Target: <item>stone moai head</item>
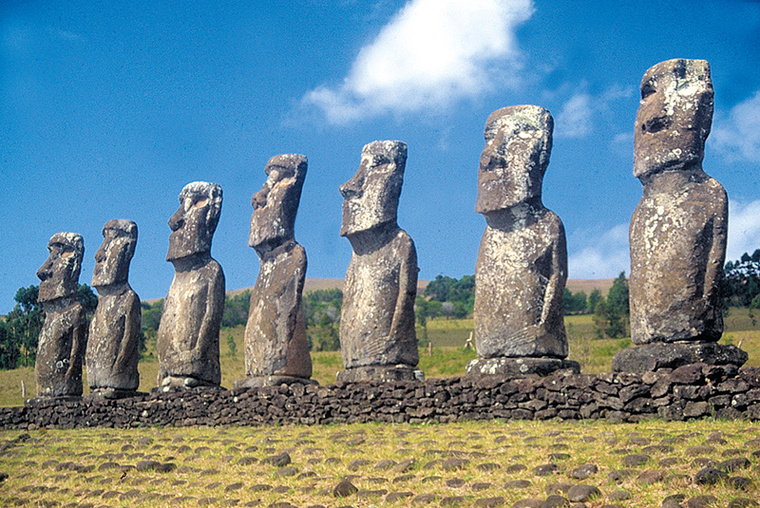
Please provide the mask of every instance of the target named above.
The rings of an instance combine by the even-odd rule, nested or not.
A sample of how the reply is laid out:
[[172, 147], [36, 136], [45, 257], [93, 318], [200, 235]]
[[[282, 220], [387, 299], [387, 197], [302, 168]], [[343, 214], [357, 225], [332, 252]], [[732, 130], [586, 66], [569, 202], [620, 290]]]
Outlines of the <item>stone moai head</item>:
[[522, 105], [502, 108], [491, 114], [486, 123], [484, 134], [486, 144], [480, 159], [476, 213], [487, 213], [509, 208], [534, 198], [541, 198], [543, 176], [548, 166], [552, 144], [553, 119], [550, 113], [542, 107], [531, 105]]
[[95, 255], [96, 264], [93, 271], [92, 286], [97, 287], [109, 286], [127, 281], [130, 263], [134, 253], [138, 235], [136, 223], [130, 220], [116, 219], [108, 222], [104, 225], [102, 233], [105, 239]]
[[261, 190], [253, 195], [252, 200], [253, 211], [250, 228], [249, 245], [259, 252], [266, 252], [280, 245], [286, 241], [294, 238], [294, 226], [302, 189], [307, 170], [307, 157], [297, 154], [283, 154], [272, 157], [267, 164], [265, 169], [267, 179]]
[[352, 179], [340, 186], [340, 193], [344, 197], [343, 210], [343, 218], [340, 235], [347, 236], [372, 229], [383, 224], [396, 222], [399, 199], [403, 182], [403, 176], [407, 154], [407, 145], [400, 141], [375, 141], [363, 146], [360, 168]]
[[171, 261], [197, 254], [210, 252], [212, 240], [221, 212], [222, 200], [222, 189], [218, 184], [203, 182], [191, 182], [184, 187], [179, 196], [180, 207], [170, 219], [168, 223], [172, 231], [169, 242], [167, 261]]
[[37, 272], [37, 276], [41, 281], [38, 296], [38, 302], [42, 303], [66, 297], [72, 296], [76, 293], [84, 252], [83, 238], [80, 234], [63, 232], [52, 236], [48, 244], [49, 256], [47, 260]]
[[641, 99], [635, 123], [634, 162], [634, 176], [641, 179], [669, 169], [684, 169], [701, 164], [704, 154], [704, 145], [710, 131], [713, 112], [713, 92], [709, 63], [704, 60], [673, 59], [656, 64], [645, 73], [641, 85]]

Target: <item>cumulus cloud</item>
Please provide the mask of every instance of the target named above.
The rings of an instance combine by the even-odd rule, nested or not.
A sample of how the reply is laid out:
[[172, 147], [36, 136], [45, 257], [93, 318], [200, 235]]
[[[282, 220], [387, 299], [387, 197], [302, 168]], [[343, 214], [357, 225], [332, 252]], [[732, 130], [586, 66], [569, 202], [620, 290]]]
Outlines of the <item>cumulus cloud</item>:
[[556, 117], [555, 128], [555, 134], [559, 137], [580, 139], [587, 137], [597, 128], [596, 123], [597, 118], [606, 114], [610, 109], [612, 103], [621, 100], [629, 98], [634, 93], [634, 89], [630, 87], [622, 87], [615, 84], [595, 96], [583, 90], [585, 84], [579, 87], [581, 90], [572, 95], [562, 106], [559, 113]]
[[591, 133], [593, 126], [592, 96], [587, 93], [579, 93], [571, 97], [562, 107], [557, 117], [556, 126], [557, 124], [556, 135], [560, 137], [571, 138], [581, 138], [585, 137]]
[[568, 260], [568, 277], [576, 279], [588, 279], [611, 278], [617, 277], [623, 271], [628, 272], [630, 268], [628, 233], [629, 224], [623, 223], [615, 226], [607, 231], [588, 240], [580, 249], [570, 253]]
[[743, 203], [729, 200], [729, 218], [728, 241], [726, 261], [734, 261], [740, 258], [743, 253], [747, 252], [751, 254], [760, 247], [760, 200]]
[[323, 85], [307, 93], [302, 100], [303, 105], [318, 107], [330, 123], [346, 123], [362, 117], [392, 112], [411, 112], [447, 106], [463, 98], [475, 97], [497, 86], [503, 87], [520, 72], [520, 54], [515, 35], [515, 28], [530, 18], [534, 11], [531, 0], [410, 0], [379, 33], [375, 40], [361, 49], [348, 74], [340, 85], [334, 87]]
[[734, 106], [726, 116], [716, 115], [716, 120], [710, 140], [716, 149], [733, 161], [760, 162], [760, 89], [750, 98]]

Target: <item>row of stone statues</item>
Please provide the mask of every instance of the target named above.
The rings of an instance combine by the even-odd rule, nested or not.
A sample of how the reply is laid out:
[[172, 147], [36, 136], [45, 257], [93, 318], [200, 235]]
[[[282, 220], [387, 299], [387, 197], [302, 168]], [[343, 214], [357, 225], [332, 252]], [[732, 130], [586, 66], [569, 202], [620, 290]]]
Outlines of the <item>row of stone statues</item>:
[[[723, 329], [718, 291], [725, 255], [727, 228], [727, 196], [720, 184], [703, 172], [701, 165], [713, 110], [713, 90], [707, 61], [677, 59], [656, 64], [644, 76], [635, 128], [634, 175], [641, 180], [645, 192], [633, 215], [630, 231], [631, 265], [630, 286], [632, 347], [615, 355], [612, 370], [641, 372], [696, 362], [742, 365], [747, 354], [732, 346], [717, 345]], [[561, 369], [579, 372], [579, 364], [566, 360], [568, 347], [563, 318], [562, 298], [567, 277], [567, 252], [564, 228], [558, 216], [542, 205], [541, 189], [552, 146], [553, 118], [543, 107], [527, 105], [501, 108], [488, 117], [480, 162], [476, 211], [487, 219], [475, 272], [474, 335], [478, 358], [467, 365], [468, 376], [546, 374]], [[397, 224], [397, 211], [406, 159], [406, 145], [398, 141], [377, 141], [364, 146], [358, 172], [339, 189], [344, 199], [341, 234], [350, 241], [353, 251], [345, 282], [339, 334], [344, 368], [336, 377], [341, 381], [420, 379], [414, 312], [418, 270], [414, 242]], [[253, 197], [249, 244], [260, 257], [260, 271], [251, 296], [245, 339], [245, 379], [234, 382], [237, 388], [295, 382], [309, 383], [312, 370], [301, 300], [307, 263], [304, 249], [294, 239], [294, 223], [308, 164], [304, 155], [289, 154], [274, 156], [266, 166], [267, 181]], [[223, 270], [210, 255], [211, 241], [221, 212], [222, 190], [217, 184], [194, 182], [182, 189], [179, 208], [169, 221], [171, 232], [167, 258], [177, 271], [165, 301], [158, 333], [159, 390], [220, 385], [219, 334], [225, 291]], [[100, 296], [86, 347], [88, 382], [95, 396], [114, 398], [133, 394], [138, 386], [137, 339], [140, 323], [139, 299], [126, 280], [137, 237], [136, 224], [119, 219], [106, 224], [92, 281]], [[46, 318], [40, 337], [36, 371], [39, 396], [80, 396], [85, 319], [74, 295], [84, 249], [81, 235], [59, 232], [49, 242], [50, 257], [38, 273]]]

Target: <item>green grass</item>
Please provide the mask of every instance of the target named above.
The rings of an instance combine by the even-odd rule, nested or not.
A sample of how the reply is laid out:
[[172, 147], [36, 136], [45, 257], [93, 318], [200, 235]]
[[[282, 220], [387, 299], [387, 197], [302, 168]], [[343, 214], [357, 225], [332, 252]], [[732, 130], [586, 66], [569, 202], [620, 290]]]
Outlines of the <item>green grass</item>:
[[[611, 424], [599, 421], [583, 422], [484, 421], [429, 425], [395, 424], [369, 424], [302, 426], [102, 429], [0, 431], [0, 471], [9, 475], [0, 488], [0, 506], [74, 506], [89, 503], [93, 506], [224, 506], [223, 501], [242, 506], [268, 506], [281, 501], [302, 507], [314, 504], [329, 506], [411, 506], [411, 498], [388, 502], [388, 493], [409, 492], [413, 496], [425, 494], [435, 497], [427, 506], [441, 506], [443, 498], [462, 496], [459, 506], [473, 506], [482, 498], [502, 498], [503, 506], [512, 506], [518, 499], [547, 497], [547, 487], [559, 483], [595, 485], [601, 493], [585, 505], [598, 508], [607, 503], [612, 492], [623, 490], [631, 496], [620, 504], [627, 507], [659, 507], [666, 496], [682, 493], [687, 498], [710, 495], [716, 498], [715, 506], [724, 506], [737, 497], [756, 498], [760, 475], [754, 451], [760, 448], [759, 423], [704, 420], [690, 422], [647, 421], [636, 424]], [[743, 476], [753, 483], [747, 492], [735, 489], [724, 480], [714, 485], [699, 485], [692, 480], [708, 460], [719, 462], [731, 457], [745, 457], [753, 466], [733, 471], [730, 476]], [[263, 459], [287, 451], [294, 474], [282, 477], [280, 467], [263, 463]], [[363, 493], [335, 499], [331, 490], [346, 476]], [[170, 472], [139, 471], [134, 467], [146, 459], [178, 466]], [[582, 481], [572, 478], [571, 470], [585, 464], [596, 464], [598, 471]], [[650, 458], [641, 465], [625, 466], [624, 456], [644, 453]], [[557, 472], [546, 477], [535, 474], [534, 467], [551, 463], [557, 465]], [[632, 476], [617, 483], [608, 478], [611, 471], [632, 469]], [[648, 485], [636, 478], [647, 471], [656, 471], [660, 479]], [[526, 488], [507, 488], [507, 481], [527, 480]], [[453, 458], [466, 459], [456, 467], [448, 468], [442, 461]], [[398, 470], [398, 462], [411, 460], [407, 470]], [[382, 461], [390, 461], [391, 469], [376, 467]]]
[[[434, 378], [462, 376], [467, 362], [476, 357], [474, 350], [464, 348], [465, 343], [473, 329], [473, 319], [436, 319], [428, 322], [427, 329], [428, 337], [433, 346], [431, 356], [426, 346], [420, 347], [420, 367], [427, 377]], [[591, 314], [565, 317], [569, 348], [569, 359], [580, 362], [583, 373], [595, 373], [610, 372], [612, 356], [618, 351], [630, 346], [630, 339], [598, 339]], [[745, 308], [731, 308], [725, 319], [725, 331], [720, 343], [737, 345], [748, 353], [750, 359], [745, 366], [760, 366], [760, 310], [753, 317]], [[220, 335], [222, 386], [231, 387], [233, 382], [244, 377], [244, 326], [223, 330]], [[22, 405], [21, 380], [25, 382], [27, 397], [33, 397], [36, 389], [33, 368], [22, 368], [9, 371], [0, 371], [0, 407]], [[313, 378], [323, 385], [334, 383], [336, 374], [342, 367], [340, 352], [312, 352]], [[148, 349], [139, 365], [141, 380], [140, 390], [146, 392], [155, 387], [158, 367], [155, 352], [155, 343], [148, 343]], [[227, 338], [230, 334], [236, 344], [234, 356], [230, 352]], [[420, 340], [424, 337], [423, 328], [418, 326], [417, 335]]]

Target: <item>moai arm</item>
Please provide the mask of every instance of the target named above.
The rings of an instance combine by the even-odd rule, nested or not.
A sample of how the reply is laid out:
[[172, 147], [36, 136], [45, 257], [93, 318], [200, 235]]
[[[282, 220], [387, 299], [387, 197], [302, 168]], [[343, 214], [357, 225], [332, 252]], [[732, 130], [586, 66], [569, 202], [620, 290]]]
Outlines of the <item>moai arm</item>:
[[[125, 319], [124, 328], [124, 333], [121, 341], [118, 355], [114, 364], [117, 365], [124, 365], [125, 359], [130, 357], [138, 352], [134, 351], [137, 347], [137, 340], [130, 340], [140, 334], [141, 318], [141, 309], [139, 299], [135, 293], [129, 291], [130, 300], [127, 312], [122, 318]], [[133, 319], [136, 314], [137, 319]]]
[[87, 344], [87, 339], [88, 325], [84, 314], [84, 310], [78, 302], [75, 305], [77, 306], [76, 319], [73, 321], [79, 324], [72, 329], [72, 344], [66, 378], [71, 380], [75, 375], [81, 377], [82, 360], [84, 357]]
[[198, 333], [194, 339], [193, 350], [198, 354], [204, 357], [202, 340], [209, 337], [219, 336], [219, 325], [224, 308], [225, 296], [225, 280], [224, 275], [217, 263], [213, 259], [209, 265], [214, 272], [210, 280], [206, 287], [206, 302], [204, 315]]
[[[418, 269], [416, 251], [415, 247], [412, 241], [405, 232], [402, 231], [400, 237], [396, 238], [401, 241], [400, 255], [401, 263], [399, 270], [399, 288], [393, 317], [389, 334], [390, 338], [398, 335], [399, 330], [408, 327], [414, 328], [414, 315], [413, 308], [417, 287]], [[408, 309], [404, 307], [412, 307], [411, 313]], [[411, 317], [412, 323], [407, 323]]]
[[703, 287], [704, 297], [710, 302], [713, 297], [714, 292], [718, 290], [719, 285], [717, 282], [722, 275], [723, 267], [725, 262], [727, 239], [728, 207], [728, 199], [725, 190], [721, 187], [722, 206], [720, 212], [714, 216], [711, 222], [711, 230], [712, 241], [710, 247], [705, 274], [705, 282]]
[[292, 331], [295, 330], [299, 315], [298, 309], [302, 294], [305, 281], [305, 275], [307, 267], [307, 261], [305, 252], [300, 245], [296, 245], [291, 254], [295, 259], [291, 280], [285, 286], [282, 298], [278, 300], [280, 315], [288, 315], [288, 320], [287, 324], [288, 328], [286, 336], [292, 337]]
[[[564, 228], [558, 217], [554, 216], [554, 222], [558, 229], [557, 233], [556, 241], [552, 242], [551, 249], [551, 260], [549, 280], [546, 287], [540, 325], [543, 329], [556, 313], [562, 311], [562, 304], [563, 294], [567, 278], [567, 249]], [[551, 323], [549, 323], [550, 328], [555, 326]]]

